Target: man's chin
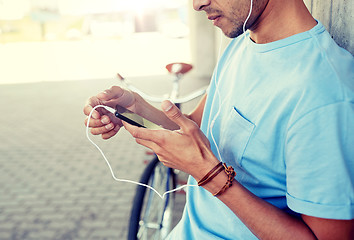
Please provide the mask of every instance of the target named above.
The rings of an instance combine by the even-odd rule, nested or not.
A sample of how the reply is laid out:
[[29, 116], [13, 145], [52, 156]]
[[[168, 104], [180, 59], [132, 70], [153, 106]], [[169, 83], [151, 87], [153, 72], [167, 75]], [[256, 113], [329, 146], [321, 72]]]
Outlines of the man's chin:
[[239, 36], [243, 33], [242, 29], [241, 31], [235, 31], [227, 32], [223, 31], [224, 35], [227, 37], [231, 38], [235, 38]]

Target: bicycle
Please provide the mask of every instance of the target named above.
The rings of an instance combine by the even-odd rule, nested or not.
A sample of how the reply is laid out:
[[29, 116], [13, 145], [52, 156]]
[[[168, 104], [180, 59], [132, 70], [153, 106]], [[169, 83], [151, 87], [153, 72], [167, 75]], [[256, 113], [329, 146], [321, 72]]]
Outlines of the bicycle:
[[[130, 217], [128, 233], [128, 240], [136, 240], [153, 239], [158, 240], [166, 238], [173, 226], [173, 213], [175, 202], [175, 192], [169, 193], [163, 200], [153, 191], [142, 186], [137, 186]], [[140, 178], [140, 182], [151, 186], [161, 193], [177, 188], [177, 171], [166, 167], [161, 163], [155, 154], [152, 160], [148, 164]], [[182, 104], [190, 101], [203, 95], [206, 91], [206, 86], [184, 97], [179, 97], [180, 89], [180, 81], [183, 76], [193, 68], [192, 65], [185, 63], [171, 63], [165, 66], [169, 73], [174, 76], [172, 84], [172, 89], [168, 97], [179, 109]], [[131, 84], [131, 83], [118, 74], [119, 79], [131, 90], [137, 92], [145, 99], [151, 102], [162, 102], [167, 97], [155, 97], [145, 93]]]

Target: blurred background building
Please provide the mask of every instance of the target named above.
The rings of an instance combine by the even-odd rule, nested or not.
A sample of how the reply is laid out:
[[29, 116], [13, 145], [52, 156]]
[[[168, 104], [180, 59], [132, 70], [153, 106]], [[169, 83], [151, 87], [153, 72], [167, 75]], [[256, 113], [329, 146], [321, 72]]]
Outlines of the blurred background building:
[[2, 69], [0, 73], [0, 81], [4, 83], [73, 80], [112, 78], [118, 71], [125, 76], [135, 76], [158, 75], [166, 73], [164, 67], [168, 62], [179, 61], [191, 62], [191, 57], [189, 36], [188, 0], [90, 0], [0, 0], [0, 65]]

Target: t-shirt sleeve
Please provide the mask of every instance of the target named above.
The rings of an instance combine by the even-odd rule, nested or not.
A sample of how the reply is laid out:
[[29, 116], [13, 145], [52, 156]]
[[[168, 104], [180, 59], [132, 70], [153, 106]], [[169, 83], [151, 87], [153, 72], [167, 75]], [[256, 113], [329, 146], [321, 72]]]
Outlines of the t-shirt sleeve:
[[353, 188], [354, 172], [354, 104], [349, 102], [338, 102], [314, 110], [306, 114], [291, 125], [289, 128], [286, 140], [285, 158], [286, 158], [287, 203], [290, 209], [299, 213], [317, 217], [335, 219], [354, 219], [354, 192]]

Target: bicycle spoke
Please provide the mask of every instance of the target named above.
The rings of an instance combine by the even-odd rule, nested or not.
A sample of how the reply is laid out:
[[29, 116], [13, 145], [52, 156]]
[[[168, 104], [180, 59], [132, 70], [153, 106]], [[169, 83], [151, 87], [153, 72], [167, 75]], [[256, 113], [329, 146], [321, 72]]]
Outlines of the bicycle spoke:
[[[174, 201], [172, 195], [167, 195], [165, 199], [161, 200], [154, 192], [149, 189], [145, 192], [144, 207], [142, 210], [142, 214], [141, 219], [139, 223], [139, 230], [137, 235], [138, 239], [154, 239], [159, 240], [165, 238], [171, 230], [172, 224], [172, 216]], [[171, 174], [169, 169], [165, 167], [161, 164], [157, 164], [152, 173], [149, 180], [149, 185], [154, 187], [158, 192], [164, 192], [173, 188], [173, 179], [170, 178]]]

